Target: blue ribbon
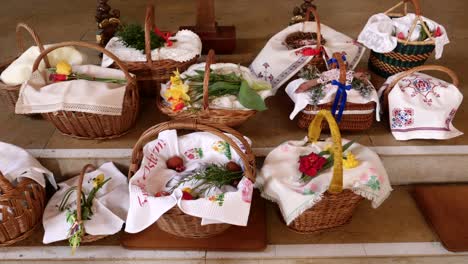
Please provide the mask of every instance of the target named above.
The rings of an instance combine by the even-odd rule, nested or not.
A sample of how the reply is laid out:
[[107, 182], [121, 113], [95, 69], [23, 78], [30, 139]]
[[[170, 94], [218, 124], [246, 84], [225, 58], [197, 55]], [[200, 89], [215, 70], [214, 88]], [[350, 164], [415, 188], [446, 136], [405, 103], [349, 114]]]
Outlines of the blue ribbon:
[[[339, 68], [339, 64], [336, 58], [331, 58], [327, 61], [328, 65], [335, 64], [333, 63], [337, 64], [337, 68]], [[346, 56], [344, 55], [342, 55], [342, 59], [345, 63], [346, 61]]]
[[[331, 111], [333, 115], [334, 115], [337, 122], [340, 122], [342, 117], [343, 111], [344, 111], [347, 99], [347, 92], [345, 91], [349, 91], [352, 87], [351, 85], [347, 85], [340, 82], [336, 80], [333, 80], [330, 84], [338, 86], [338, 88], [332, 107]], [[339, 103], [339, 107], [338, 112], [335, 117], [335, 114], [338, 107], [338, 106]]]

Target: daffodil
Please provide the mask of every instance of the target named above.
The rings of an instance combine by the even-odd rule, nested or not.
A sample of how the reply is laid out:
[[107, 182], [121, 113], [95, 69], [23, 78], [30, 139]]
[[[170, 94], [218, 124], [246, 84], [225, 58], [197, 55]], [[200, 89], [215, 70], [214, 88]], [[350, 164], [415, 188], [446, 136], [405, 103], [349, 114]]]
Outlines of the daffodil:
[[95, 188], [102, 184], [104, 181], [104, 174], [100, 174], [94, 178], [93, 178], [92, 182], [93, 180], [93, 187]]
[[192, 194], [192, 189], [190, 187], [186, 187], [181, 190], [184, 192], [186, 192]]
[[70, 64], [68, 62], [64, 61], [61, 61], [57, 63], [56, 68], [56, 73], [58, 74], [67, 75], [67, 76], [71, 74], [72, 72], [72, 68]]
[[327, 143], [323, 150], [326, 151], [332, 151], [332, 144], [328, 143], [328, 145]]
[[346, 156], [347, 157], [343, 159], [343, 167], [347, 169], [351, 169], [356, 167], [359, 166], [360, 162], [355, 156], [352, 152], [348, 152]]
[[173, 76], [170, 77], [170, 81], [172, 85], [182, 85], [183, 83], [183, 81], [178, 70], [177, 70], [173, 72]]
[[190, 97], [187, 93], [189, 89], [189, 86], [185, 84], [171, 84], [171, 86], [165, 91], [164, 96], [169, 100], [179, 101], [180, 100], [186, 101], [190, 101]]

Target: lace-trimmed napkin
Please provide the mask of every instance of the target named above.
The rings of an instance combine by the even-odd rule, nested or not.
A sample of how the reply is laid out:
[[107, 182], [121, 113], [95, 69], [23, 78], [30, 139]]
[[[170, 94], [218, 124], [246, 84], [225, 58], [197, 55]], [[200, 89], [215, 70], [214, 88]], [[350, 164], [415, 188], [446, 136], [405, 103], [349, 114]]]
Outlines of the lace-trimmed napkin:
[[[249, 214], [253, 189], [253, 183], [244, 176], [237, 187], [225, 186], [221, 189], [210, 190], [199, 198], [195, 200], [182, 200], [182, 188], [196, 186], [195, 182], [188, 182], [174, 190], [169, 196], [156, 197], [155, 194], [162, 191], [168, 191], [183, 178], [189, 175], [206, 164], [224, 164], [232, 160], [241, 165], [242, 163], [238, 155], [227, 143], [220, 138], [208, 132], [197, 132], [178, 137], [176, 130], [167, 130], [160, 133], [157, 139], [146, 144], [143, 150], [144, 156], [140, 168], [130, 180], [130, 206], [125, 231], [131, 233], [140, 232], [155, 222], [166, 212], [177, 205], [185, 214], [199, 217], [202, 225], [217, 223], [227, 223], [235, 225], [246, 226]], [[166, 160], [174, 156], [183, 157], [186, 171], [179, 173], [166, 167]], [[227, 134], [243, 149], [242, 144], [235, 138]]]
[[[112, 178], [97, 192], [93, 202], [92, 210], [93, 214], [90, 220], [83, 221], [86, 232], [91, 235], [109, 235], [114, 234], [120, 231], [126, 217], [128, 208], [128, 193], [127, 178], [115, 166], [111, 161], [104, 164], [96, 170], [85, 174], [83, 182], [83, 191], [87, 197], [93, 186], [93, 179], [100, 174], [104, 174], [104, 179]], [[46, 244], [67, 239], [68, 237], [71, 224], [67, 222], [66, 215], [67, 208], [61, 212], [58, 208], [66, 192], [70, 187], [77, 186], [79, 177], [78, 176], [59, 184], [60, 190], [55, 193], [46, 206], [43, 217], [43, 225], [45, 231], [43, 241]], [[66, 207], [72, 210], [76, 210], [76, 190], [71, 195]]]
[[[179, 62], [183, 62], [188, 61], [201, 54], [202, 44], [198, 35], [189, 30], [179, 30], [171, 40], [176, 40], [171, 47], [164, 47], [153, 50], [151, 54], [153, 60], [161, 60], [170, 59]], [[144, 52], [130, 47], [126, 47], [124, 43], [117, 37], [113, 37], [108, 43], [105, 48], [111, 52], [123, 61], [140, 62], [146, 61], [146, 56]], [[113, 60], [104, 54], [102, 61], [101, 66], [108, 67], [113, 63]]]
[[[417, 72], [400, 80], [391, 91], [388, 98], [389, 108], [389, 119], [391, 131], [394, 137], [398, 140], [423, 139], [438, 139], [440, 140], [453, 138], [464, 134], [454, 127], [452, 123], [457, 110], [462, 102], [463, 96], [459, 89], [452, 84], [426, 74]], [[378, 91], [381, 96], [393, 80], [398, 77], [398, 74], [390, 77]]]
[[[22, 85], [16, 106], [15, 113], [20, 114], [45, 113], [59, 111], [77, 111], [95, 114], [114, 115], [116, 116], [121, 115], [126, 88], [126, 84], [107, 83], [95, 81], [81, 80], [74, 80], [52, 83], [48, 83], [45, 71], [36, 71], [27, 82]], [[106, 78], [125, 79], [125, 75], [121, 70], [105, 68], [93, 65], [81, 65], [72, 67], [73, 72], [101, 78]]]
[[[316, 32], [316, 22], [306, 22], [292, 25], [281, 31], [275, 35], [270, 39], [262, 50], [257, 56], [250, 66], [251, 71], [258, 77], [270, 82], [274, 92], [283, 84], [291, 78], [311, 60], [314, 56], [306, 56], [302, 55], [301, 50], [305, 48], [314, 48], [315, 45], [309, 46], [305, 46], [299, 49], [289, 50], [284, 43], [287, 36], [292, 33], [300, 31], [307, 32]], [[321, 23], [321, 33], [326, 42], [323, 46], [329, 57], [335, 52], [345, 52], [349, 65], [349, 69], [354, 69], [360, 60], [365, 50], [364, 47], [349, 37]]]
[[[297, 217], [320, 201], [324, 192], [328, 189], [332, 176], [332, 172], [331, 168], [319, 174], [307, 183], [302, 183], [301, 178], [302, 174], [299, 170], [299, 157], [306, 155], [312, 152], [318, 153], [332, 144], [331, 138], [324, 142], [318, 142], [314, 144], [306, 144], [308, 141], [306, 137], [304, 140], [296, 141], [287, 141], [280, 145], [268, 154], [259, 175], [257, 177], [257, 184], [262, 192], [262, 196], [278, 204], [285, 221], [288, 225]], [[392, 190], [387, 174], [378, 155], [368, 148], [356, 143], [354, 143], [347, 151], [351, 151], [360, 162], [360, 165], [352, 169], [343, 169], [343, 185], [344, 189], [350, 189], [355, 193], [371, 201], [374, 208], [378, 207], [389, 195]], [[346, 144], [349, 140], [343, 140], [341, 144]]]
[[[291, 99], [295, 104], [294, 108], [289, 117], [292, 119], [309, 104], [313, 105], [312, 101], [311, 92], [295, 93], [301, 84], [308, 80], [300, 78], [289, 83], [286, 88], [286, 92]], [[324, 104], [332, 102], [335, 98], [338, 87], [329, 83], [333, 80], [339, 80], [339, 69], [333, 69], [326, 72], [323, 72], [319, 80], [320, 83], [326, 83], [323, 89], [324, 95], [322, 99], [319, 100], [317, 104]], [[376, 120], [380, 121], [379, 111], [380, 113], [380, 105], [376, 89], [373, 89], [368, 97], [363, 97], [360, 92], [354, 89], [347, 91], [347, 102], [361, 104], [365, 104], [371, 102], [371, 101], [376, 102]], [[354, 78], [354, 71], [348, 71], [346, 85], [350, 85]], [[344, 114], [352, 114], [347, 111], [345, 107]]]

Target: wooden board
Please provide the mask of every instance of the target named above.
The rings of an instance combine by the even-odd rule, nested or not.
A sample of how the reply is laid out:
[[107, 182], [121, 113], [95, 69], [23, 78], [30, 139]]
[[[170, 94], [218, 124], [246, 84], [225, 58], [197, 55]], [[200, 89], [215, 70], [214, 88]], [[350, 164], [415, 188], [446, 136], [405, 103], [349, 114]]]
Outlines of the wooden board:
[[458, 184], [456, 185], [426, 185], [415, 187], [413, 195], [418, 205], [428, 222], [433, 228], [438, 235], [442, 243], [447, 250], [457, 252], [464, 251], [468, 251], [468, 230], [467, 226], [468, 220], [468, 184]]
[[155, 249], [178, 250], [200, 250], [223, 251], [261, 251], [265, 249], [267, 245], [265, 211], [265, 201], [256, 193], [253, 200], [248, 224], [246, 227], [234, 226], [230, 227], [226, 232], [214, 237], [198, 239], [182, 238], [171, 235], [159, 229], [155, 223], [140, 233], [135, 234], [123, 233], [121, 240], [121, 245], [126, 248], [131, 249]]

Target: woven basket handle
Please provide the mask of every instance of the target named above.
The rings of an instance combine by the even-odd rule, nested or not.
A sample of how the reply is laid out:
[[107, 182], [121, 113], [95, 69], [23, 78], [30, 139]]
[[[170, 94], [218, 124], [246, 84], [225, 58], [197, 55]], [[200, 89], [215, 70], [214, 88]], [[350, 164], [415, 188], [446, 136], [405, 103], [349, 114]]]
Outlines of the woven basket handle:
[[154, 5], [152, 4], [148, 4], [146, 8], [146, 12], [144, 29], [145, 35], [145, 51], [147, 62], [147, 63], [152, 64], [152, 60], [151, 51], [152, 53], [151, 46], [151, 32], [154, 28], [155, 26], [154, 9]]
[[205, 67], [205, 71], [203, 83], [203, 110], [207, 110], [209, 106], [209, 88], [210, 70], [210, 66], [215, 63], [215, 51], [212, 49], [210, 49], [207, 55], [206, 60]]
[[[35, 43], [38, 47], [40, 52], [44, 52], [44, 47], [39, 37], [35, 31], [25, 23], [18, 23], [16, 27], [16, 38], [18, 50], [20, 56], [25, 50], [24, 40], [20, 30], [23, 29], [27, 31], [33, 39]], [[47, 68], [50, 68], [50, 64], [48, 59], [46, 56], [44, 59]]]
[[[211, 133], [226, 141], [236, 152], [240, 157], [244, 165], [244, 170], [245, 176], [254, 182], [256, 177], [255, 168], [256, 168], [254, 155], [246, 139], [237, 131], [224, 125], [204, 122], [196, 119], [188, 119], [186, 120], [175, 120], [161, 123], [150, 128], [141, 135], [133, 149], [131, 163], [129, 169], [128, 177], [131, 178], [138, 169], [143, 158], [143, 148], [145, 144], [154, 139], [163, 131], [173, 129], [183, 129], [188, 130], [203, 131]], [[229, 133], [242, 143], [246, 150], [245, 154], [236, 143], [231, 138], [223, 133]]]
[[342, 192], [343, 188], [343, 179], [342, 150], [342, 146], [341, 135], [337, 124], [333, 116], [330, 111], [326, 110], [320, 110], [311, 123], [308, 130], [308, 138], [310, 143], [317, 142], [320, 136], [322, 129], [322, 122], [324, 118], [327, 122], [330, 128], [333, 146], [331, 148], [334, 157], [333, 174], [331, 182], [328, 191], [331, 193], [338, 193]]
[[317, 38], [317, 42], [316, 49], [319, 50], [320, 50], [322, 45], [321, 44], [321, 27], [320, 18], [317, 9], [314, 7], [312, 6], [308, 8], [306, 12], [306, 16], [305, 21], [303, 25], [305, 25], [305, 22], [308, 22], [310, 18], [310, 14], [313, 13], [317, 27], [316, 28]]
[[452, 80], [452, 84], [457, 87], [459, 86], [459, 80], [455, 72], [448, 68], [443, 66], [435, 65], [423, 65], [421, 66], [415, 67], [400, 74], [399, 75], [396, 79], [391, 82], [385, 92], [387, 96], [388, 95], [395, 85], [402, 79], [416, 72], [434, 70], [434, 71], [438, 71], [446, 73]]
[[117, 65], [124, 73], [128, 83], [132, 83], [136, 82], [134, 77], [129, 74], [127, 66], [116, 56], [114, 54], [98, 45], [85, 42], [77, 41], [70, 41], [68, 42], [64, 42], [56, 44], [41, 52], [41, 53], [36, 59], [34, 63], [32, 72], [35, 72], [38, 68], [40, 62], [42, 58], [52, 51], [59, 48], [67, 46], [76, 46], [83, 47], [96, 50], [105, 54], [113, 60]]
[[15, 189], [14, 188], [14, 187], [7, 178], [3, 175], [1, 171], [0, 172], [0, 189], [1, 193], [5, 193], [10, 192]]
[[342, 84], [346, 84], [347, 71], [347, 67], [346, 64], [343, 59], [343, 54], [338, 52], [336, 52], [333, 54], [333, 58], [334, 58], [337, 60], [340, 73], [339, 80]]
[[79, 179], [76, 192], [77, 192], [77, 196], [76, 194], [77, 200], [77, 219], [78, 223], [81, 223], [82, 221], [81, 200], [82, 186], [85, 174], [90, 171], [92, 171], [96, 170], [95, 166], [91, 164], [86, 164], [81, 171], [80, 176], [79, 174]]

